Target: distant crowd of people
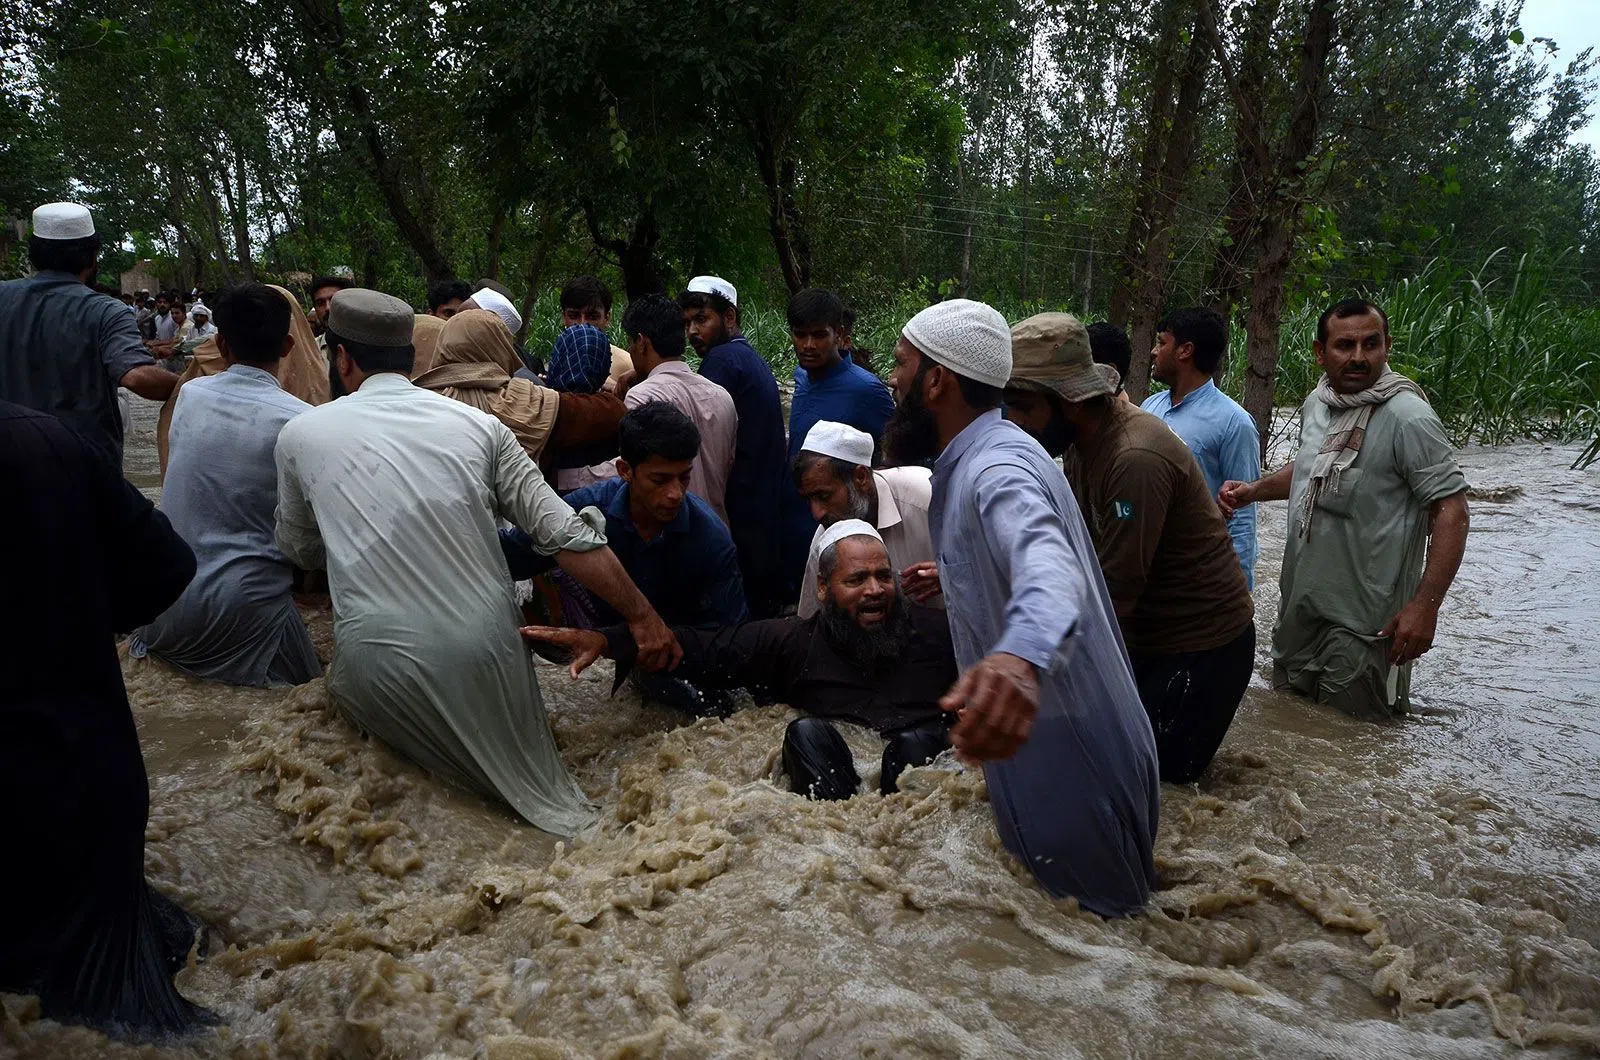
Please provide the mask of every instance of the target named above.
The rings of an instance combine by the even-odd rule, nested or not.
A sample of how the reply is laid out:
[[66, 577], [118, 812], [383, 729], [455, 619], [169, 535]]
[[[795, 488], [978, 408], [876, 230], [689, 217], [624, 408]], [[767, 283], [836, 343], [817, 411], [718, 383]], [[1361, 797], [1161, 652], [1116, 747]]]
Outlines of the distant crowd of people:
[[[96, 1020], [135, 1002], [103, 982], [87, 992], [72, 963], [107, 946], [166, 968], [185, 921], [144, 886], [139, 855], [147, 794], [112, 639], [203, 679], [265, 687], [301, 684], [323, 672], [293, 599], [296, 582], [323, 571], [333, 604], [336, 648], [325, 678], [333, 704], [361, 729], [432, 773], [501, 801], [537, 827], [573, 836], [598, 820], [551, 736], [529, 647], [580, 672], [603, 656], [647, 698], [691, 718], [738, 710], [738, 690], [795, 708], [779, 754], [789, 788], [813, 799], [850, 799], [869, 781], [883, 794], [946, 750], [983, 766], [1001, 840], [1049, 892], [1107, 917], [1139, 913], [1156, 881], [1153, 851], [1162, 782], [1200, 780], [1228, 732], [1255, 666], [1256, 501], [1291, 500], [1272, 651], [1273, 685], [1367, 718], [1390, 719], [1407, 711], [1411, 663], [1432, 646], [1438, 611], [1466, 547], [1465, 481], [1423, 393], [1391, 368], [1384, 310], [1358, 298], [1333, 303], [1319, 318], [1314, 351], [1326, 374], [1307, 401], [1297, 458], [1263, 478], [1257, 424], [1213, 382], [1227, 351], [1227, 322], [1207, 308], [1177, 309], [1159, 322], [1151, 373], [1168, 388], [1135, 407], [1121, 390], [1132, 351], [1120, 329], [1048, 312], [1011, 324], [987, 304], [958, 298], [931, 305], [903, 323], [886, 383], [848, 339], [854, 321], [837, 293], [815, 288], [794, 294], [786, 312], [797, 363], [788, 408], [770, 366], [741, 333], [738, 289], [717, 275], [632, 300], [620, 317], [626, 348], [611, 345], [612, 293], [594, 276], [562, 288], [560, 337], [537, 355], [517, 345], [522, 319], [503, 289], [452, 283], [431, 291], [427, 313], [336, 276], [314, 281], [310, 317], [290, 292], [252, 282], [209, 294], [217, 323], [177, 375], [161, 369], [136, 313], [89, 290], [99, 244], [84, 207], [54, 203], [34, 213], [33, 277], [0, 285], [0, 461], [15, 511], [4, 532], [33, 562], [20, 587], [43, 633], [7, 645], [4, 709], [17, 738], [0, 750], [0, 791], [38, 809], [46, 857], [22, 871], [38, 912], [0, 965], [0, 988], [38, 991], [48, 1011]], [[122, 481], [118, 385], [160, 402], [164, 484], [159, 513]], [[837, 723], [878, 731], [882, 758], [865, 779]], [[142, 1022], [163, 1025], [191, 1017], [169, 982]], [[76, 817], [116, 801], [116, 845], [85, 841], [113, 826]]]

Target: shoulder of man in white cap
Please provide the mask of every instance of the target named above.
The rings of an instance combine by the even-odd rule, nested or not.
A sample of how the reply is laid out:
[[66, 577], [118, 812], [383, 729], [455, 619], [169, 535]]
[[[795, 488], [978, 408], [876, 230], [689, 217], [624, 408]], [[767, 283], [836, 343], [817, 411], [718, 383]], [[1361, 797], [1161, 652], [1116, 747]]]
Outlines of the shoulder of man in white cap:
[[32, 216], [33, 234], [43, 240], [70, 240], [86, 238], [96, 235], [92, 213], [87, 207], [79, 203], [62, 201], [41, 205], [34, 210]]
[[902, 329], [902, 335], [925, 356], [960, 375], [991, 386], [1004, 387], [1011, 374], [1012, 342], [1010, 329], [1003, 315], [986, 303], [957, 298], [934, 304], [916, 314]]
[[734, 306], [738, 305], [736, 288], [732, 284], [720, 277], [713, 275], [701, 275], [691, 279], [687, 287], [688, 292], [697, 293], [714, 294], [720, 296]]
[[844, 423], [822, 420], [813, 425], [807, 433], [802, 443], [801, 450], [845, 461], [853, 465], [871, 467], [875, 445], [870, 435]]
[[414, 312], [409, 304], [398, 298], [371, 289], [351, 288], [337, 292], [331, 300], [327, 328], [339, 338], [376, 347], [403, 347], [411, 345], [414, 322]]
[[1067, 401], [1080, 401], [1098, 395], [1115, 393], [1116, 386], [1093, 360], [1086, 327], [1072, 313], [1048, 312], [1026, 318], [1012, 328], [1013, 364], [1010, 386], [1051, 391]]
[[882, 538], [878, 530], [865, 521], [857, 519], [847, 519], [838, 521], [823, 530], [816, 543], [816, 550], [819, 555], [842, 540], [855, 537], [869, 537], [882, 543]]

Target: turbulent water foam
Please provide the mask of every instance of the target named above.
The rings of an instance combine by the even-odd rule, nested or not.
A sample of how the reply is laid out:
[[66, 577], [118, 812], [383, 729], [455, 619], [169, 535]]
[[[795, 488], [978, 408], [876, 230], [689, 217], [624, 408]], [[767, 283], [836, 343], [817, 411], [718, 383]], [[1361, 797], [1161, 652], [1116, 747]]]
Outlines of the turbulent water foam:
[[[225, 1017], [224, 1027], [148, 1051], [39, 1019], [31, 1000], [6, 996], [0, 1048], [30, 1056], [362, 1057], [1041, 1056], [1380, 1056], [1591, 1055], [1600, 1048], [1593, 746], [1594, 656], [1568, 658], [1579, 632], [1534, 635], [1503, 615], [1548, 572], [1547, 609], [1586, 608], [1541, 557], [1552, 496], [1567, 525], [1560, 548], [1600, 550], [1593, 480], [1556, 476], [1556, 456], [1528, 447], [1481, 458], [1528, 493], [1499, 503], [1529, 511], [1475, 512], [1475, 536], [1466, 573], [1416, 685], [1429, 713], [1393, 730], [1361, 725], [1254, 687], [1217, 761], [1197, 786], [1165, 787], [1157, 856], [1162, 885], [1146, 915], [1112, 923], [1045, 896], [997, 843], [981, 774], [945, 761], [906, 773], [900, 794], [815, 804], [786, 792], [776, 754], [789, 712], [778, 706], [688, 724], [625, 693], [612, 701], [606, 665], [573, 683], [559, 668], [539, 669], [562, 750], [606, 818], [594, 834], [560, 844], [474, 796], [441, 785], [357, 734], [332, 708], [320, 681], [286, 692], [241, 691], [193, 681], [154, 661], [125, 664], [153, 780], [147, 862], [151, 881], [214, 925], [205, 950], [179, 978], [183, 992]], [[880, 747], [869, 733], [848, 733], [869, 791]], [[1281, 552], [1282, 505], [1267, 511], [1269, 563]], [[307, 611], [321, 653], [332, 651], [327, 611]], [[1484, 657], [1491, 626], [1514, 658]], [[1270, 617], [1272, 570], [1262, 569], [1260, 603]]]

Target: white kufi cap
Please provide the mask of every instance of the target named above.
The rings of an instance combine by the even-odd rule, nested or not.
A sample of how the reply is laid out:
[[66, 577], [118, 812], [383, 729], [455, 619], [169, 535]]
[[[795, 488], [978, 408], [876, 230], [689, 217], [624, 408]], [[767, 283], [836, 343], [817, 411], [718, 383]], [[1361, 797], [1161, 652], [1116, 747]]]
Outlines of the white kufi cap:
[[510, 333], [515, 336], [522, 324], [521, 316], [510, 301], [498, 292], [486, 287], [479, 290], [473, 294], [471, 300], [479, 307], [493, 312], [502, 319]]
[[195, 302], [188, 311], [191, 316], [203, 314], [209, 317], [212, 315], [208, 307], [202, 302]]
[[701, 293], [718, 295], [733, 305], [738, 306], [736, 289], [732, 284], [718, 276], [710, 275], [700, 275], [690, 280], [687, 290], [692, 293]]
[[93, 236], [95, 232], [92, 214], [88, 208], [80, 204], [71, 202], [56, 202], [42, 205], [34, 210], [32, 216], [33, 234], [39, 238], [50, 240], [71, 240]]
[[951, 299], [931, 306], [916, 314], [902, 329], [902, 333], [921, 353], [959, 375], [996, 387], [1004, 388], [1012, 374], [1012, 342], [1010, 326], [999, 312], [986, 304], [966, 299]]
[[806, 435], [801, 450], [842, 460], [854, 465], [872, 467], [874, 444], [870, 435], [844, 423], [822, 420], [814, 424]]
[[882, 542], [882, 538], [878, 530], [865, 521], [857, 519], [847, 519], [838, 521], [823, 530], [817, 540], [815, 547], [819, 556], [840, 541], [850, 537], [865, 536]]

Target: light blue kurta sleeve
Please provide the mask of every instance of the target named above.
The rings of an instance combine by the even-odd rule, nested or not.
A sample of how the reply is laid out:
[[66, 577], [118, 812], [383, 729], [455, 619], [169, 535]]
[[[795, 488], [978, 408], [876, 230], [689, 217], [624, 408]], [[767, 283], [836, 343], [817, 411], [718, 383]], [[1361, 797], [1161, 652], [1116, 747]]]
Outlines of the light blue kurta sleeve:
[[286, 427], [280, 435], [275, 452], [278, 474], [278, 501], [275, 516], [277, 546], [289, 561], [304, 570], [323, 569], [326, 564], [324, 543], [296, 465], [290, 426]]
[[[1223, 481], [1234, 480], [1254, 483], [1261, 475], [1259, 438], [1253, 421], [1233, 420], [1224, 434], [1220, 451], [1220, 468]], [[1228, 529], [1250, 588], [1254, 589], [1253, 576], [1258, 553], [1257, 532], [1258, 526], [1257, 505], [1249, 504], [1237, 510], [1228, 523]]]
[[493, 488], [498, 513], [529, 534], [536, 552], [549, 556], [561, 551], [586, 552], [606, 546], [603, 517], [595, 508], [578, 513], [551, 487], [508, 427], [496, 420], [492, 425], [495, 450]]
[[1067, 539], [1061, 516], [1044, 499], [1050, 494], [1031, 469], [1013, 463], [988, 467], [975, 483], [976, 514], [982, 526], [1004, 528], [1006, 533], [982, 535], [1009, 587], [1009, 599], [1004, 612], [1004, 627], [991, 652], [1013, 654], [1048, 672], [1078, 621], [1089, 582]]

